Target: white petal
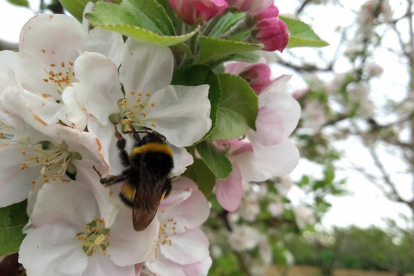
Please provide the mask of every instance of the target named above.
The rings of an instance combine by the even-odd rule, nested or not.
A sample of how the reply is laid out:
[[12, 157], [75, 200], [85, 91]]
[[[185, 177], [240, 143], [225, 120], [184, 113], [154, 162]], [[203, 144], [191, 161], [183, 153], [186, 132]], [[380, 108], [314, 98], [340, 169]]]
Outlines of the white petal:
[[170, 235], [168, 238], [172, 241], [172, 245], [167, 244], [163, 245], [160, 245], [160, 251], [166, 258], [175, 262], [183, 265], [195, 263], [199, 262], [203, 260], [209, 256], [209, 244], [208, 239], [201, 229], [196, 228], [177, 235]]
[[144, 262], [153, 251], [158, 241], [159, 224], [158, 219], [155, 218], [149, 226], [144, 231], [138, 232], [134, 230], [132, 220], [132, 210], [125, 208], [119, 212], [114, 223], [111, 228], [110, 231], [111, 236], [107, 238], [109, 245], [107, 248], [107, 252], [113, 262], [120, 266], [125, 266], [137, 264], [137, 263]]
[[20, 52], [31, 55], [41, 61], [46, 65], [54, 64], [58, 65], [65, 61], [66, 65], [70, 62], [74, 62], [78, 55], [76, 48], [79, 43], [83, 40], [86, 34], [81, 25], [75, 18], [64, 15], [56, 14], [52, 15], [48, 14], [40, 14], [30, 19], [23, 28], [20, 37], [20, 42], [19, 46]]
[[122, 35], [119, 33], [114, 32], [96, 27], [89, 31], [87, 36], [85, 40], [77, 47], [79, 54], [83, 54], [85, 52], [94, 52], [99, 53], [105, 56], [115, 63], [118, 68], [121, 63], [122, 58], [124, 51], [124, 43]]
[[105, 160], [103, 154], [102, 143], [94, 134], [89, 132], [79, 131], [63, 125], [56, 124], [57, 131], [63, 139], [67, 145], [68, 152], [77, 152], [81, 155], [83, 160], [90, 160], [101, 163], [106, 168], [109, 166]]
[[212, 264], [212, 259], [209, 257], [207, 257], [207, 258], [200, 262], [188, 265], [182, 266], [183, 271], [184, 271], [186, 276], [207, 276], [209, 270]]
[[58, 180], [43, 185], [38, 194], [37, 200], [33, 212], [31, 219], [34, 226], [36, 228], [49, 224], [54, 224], [58, 222], [66, 223], [68, 225], [72, 225], [77, 231], [84, 230], [85, 225], [93, 221], [97, 216], [99, 214], [96, 202], [92, 191], [84, 184], [76, 181], [72, 181], [68, 183], [64, 183]]
[[179, 148], [169, 144], [169, 147], [172, 149], [173, 153], [174, 167], [171, 173], [170, 172], [170, 177], [178, 176], [182, 174], [186, 171], [187, 167], [193, 164], [194, 163], [193, 156], [187, 152], [188, 151], [184, 148]]
[[67, 125], [72, 127], [78, 130], [84, 130], [87, 124], [87, 116], [85, 112], [81, 107], [77, 100], [77, 96], [76, 93], [77, 89], [76, 88], [80, 86], [77, 82], [70, 87], [67, 87], [62, 94], [62, 100], [64, 104], [59, 111], [57, 115], [59, 119]]
[[[78, 85], [74, 85], [73, 90], [70, 91], [82, 109], [86, 109], [87, 112], [100, 121], [103, 125], [107, 125], [109, 122], [109, 115], [116, 113], [119, 113], [118, 100], [123, 97], [118, 75], [118, 67], [110, 60], [106, 57], [100, 54], [86, 52], [79, 57], [75, 63], [75, 70], [79, 83]], [[65, 89], [64, 94], [67, 93]]]
[[22, 150], [26, 152], [34, 152], [34, 147], [36, 146], [21, 144], [23, 143], [12, 142], [12, 143], [0, 145], [0, 168], [0, 207], [5, 207], [22, 201], [27, 198], [32, 187], [31, 181], [36, 180], [40, 174], [40, 170], [43, 164], [25, 169], [24, 172], [21, 168], [22, 162], [28, 162], [29, 156], [21, 154]]
[[151, 93], [163, 88], [171, 83], [174, 67], [174, 58], [172, 52], [168, 47], [164, 47], [142, 43], [136, 41], [132, 39], [128, 39], [125, 45], [125, 52], [122, 60], [122, 64], [120, 70], [120, 78], [125, 90], [127, 99], [133, 96], [128, 92], [132, 90], [136, 92], [151, 92]]
[[152, 272], [159, 276], [168, 276], [172, 275], [177, 276], [187, 276], [179, 264], [173, 262], [164, 257], [162, 254], [159, 254], [157, 261], [153, 263], [146, 262], [145, 266]]
[[79, 234], [77, 230], [66, 225], [52, 224], [36, 229], [29, 233], [23, 241], [19, 253], [19, 262], [22, 263], [26, 270], [28, 275], [35, 276], [81, 276], [87, 265], [87, 256], [83, 251], [81, 244], [75, 237]]
[[[174, 232], [178, 233], [182, 233], [186, 231], [200, 226], [208, 218], [210, 211], [209, 205], [207, 200], [201, 191], [192, 191], [191, 196], [186, 200], [180, 204], [171, 206], [168, 208], [164, 208], [165, 212], [159, 213], [158, 217], [161, 223], [167, 222], [172, 217], [177, 224], [175, 225], [176, 229], [168, 228], [166, 230], [168, 235], [172, 235]], [[191, 212], [187, 211], [191, 209]]]
[[299, 161], [299, 151], [291, 141], [287, 139], [276, 145], [267, 147], [254, 140], [249, 134], [248, 136], [250, 141], [251, 141], [254, 151], [241, 154], [234, 157], [235, 162], [239, 165], [242, 175], [243, 181], [265, 181], [271, 178], [288, 174], [296, 167]]
[[[118, 195], [111, 192], [111, 188], [106, 188], [100, 183], [100, 179], [97, 173], [93, 170], [93, 166], [96, 165], [95, 163], [82, 160], [78, 161], [73, 162], [77, 168], [77, 172], [76, 179], [81, 182], [87, 184], [92, 190], [95, 196], [100, 212], [100, 217], [104, 219], [106, 228], [110, 228], [114, 221], [119, 210], [119, 208], [110, 203], [110, 197], [118, 197]], [[99, 169], [99, 166], [96, 167]]]
[[211, 127], [210, 111], [211, 107], [208, 97], [209, 85], [202, 85], [197, 87], [177, 86], [168, 86], [163, 89], [159, 90], [151, 97], [150, 101], [155, 103], [155, 106], [149, 106], [146, 110], [148, 114], [147, 118], [156, 118], [156, 127], [148, 126], [158, 132], [165, 136], [170, 143], [178, 147], [183, 147], [190, 146], [201, 139], [208, 132]]
[[113, 263], [107, 256], [104, 256], [99, 252], [96, 253], [88, 258], [88, 265], [86, 269], [81, 276], [135, 276], [135, 268], [133, 265], [124, 267], [118, 266]]

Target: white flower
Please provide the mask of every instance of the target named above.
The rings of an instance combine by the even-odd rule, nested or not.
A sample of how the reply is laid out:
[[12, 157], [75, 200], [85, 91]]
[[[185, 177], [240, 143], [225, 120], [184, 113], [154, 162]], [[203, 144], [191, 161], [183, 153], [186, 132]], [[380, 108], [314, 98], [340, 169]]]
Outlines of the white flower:
[[[165, 136], [168, 142], [180, 152], [182, 157], [187, 160], [185, 166], [192, 164], [192, 160], [181, 147], [189, 146], [201, 139], [211, 127], [210, 110], [211, 105], [208, 99], [209, 86], [205, 85], [196, 87], [176, 86], [170, 85], [172, 79], [174, 58], [169, 48], [139, 43], [130, 39], [126, 42], [124, 54], [118, 74], [117, 65], [103, 55], [96, 53], [84, 53], [75, 63], [75, 69], [77, 73], [79, 82], [66, 89], [62, 96], [66, 106], [61, 117], [65, 123], [82, 128], [88, 124], [88, 130], [94, 133], [103, 140], [103, 149], [109, 149], [116, 143], [113, 126], [109, 120], [124, 124], [127, 130], [131, 123], [136, 129], [150, 128]], [[104, 152], [105, 158], [112, 165], [117, 158], [117, 154], [110, 150]], [[121, 82], [125, 92], [125, 96], [121, 89]], [[111, 173], [116, 174], [112, 169]], [[177, 173], [182, 173], [185, 169]]]
[[353, 83], [349, 85], [348, 84], [347, 90], [350, 101], [354, 103], [358, 103], [358, 102], [367, 100], [370, 92], [369, 87], [368, 87], [364, 84], [360, 82], [356, 83]]
[[280, 202], [276, 202], [278, 203], [271, 203], [268, 207], [269, 212], [270, 212], [273, 217], [277, 217], [284, 213], [284, 204]]
[[155, 250], [155, 261], [150, 260], [145, 263], [146, 268], [157, 275], [164, 276], [174, 275], [181, 276], [206, 276], [211, 264], [211, 259], [209, 256], [209, 245], [207, 237], [199, 227], [208, 217], [210, 212], [208, 203], [202, 192], [198, 190], [197, 185], [187, 178], [181, 177], [173, 182], [173, 190], [171, 195], [161, 203], [157, 213], [156, 218], [159, 222], [160, 227], [158, 239], [158, 244]]
[[283, 196], [287, 196], [287, 195], [292, 188], [293, 186], [293, 182], [289, 174], [284, 176], [280, 177], [280, 183], [276, 183], [275, 186], [278, 191], [279, 194]]
[[[23, 28], [20, 35], [19, 52], [5, 51], [0, 52], [0, 75], [4, 74], [5, 68], [11, 68], [22, 84], [23, 88], [33, 94], [31, 97], [36, 103], [43, 100], [44, 106], [32, 105], [32, 100], [27, 103], [39, 118], [48, 124], [57, 122], [59, 116], [58, 112], [62, 106], [62, 95], [63, 91], [77, 81], [77, 76], [74, 70], [74, 65], [77, 57], [87, 51], [101, 53], [118, 65], [120, 64], [124, 42], [121, 34], [97, 28], [87, 31], [75, 18], [64, 15], [39, 14], [29, 20]], [[49, 99], [46, 103], [43, 98]]]
[[249, 226], [243, 225], [241, 226], [234, 226], [232, 231], [229, 235], [228, 238], [228, 242], [229, 244], [234, 250], [239, 251], [250, 250], [254, 248], [258, 245], [260, 238], [260, 233], [255, 229]]
[[368, 73], [370, 77], [377, 77], [382, 75], [384, 71], [384, 69], [382, 67], [375, 63], [371, 63], [370, 65], [369, 63], [367, 70], [368, 68]]
[[312, 129], [313, 131], [317, 131], [327, 120], [326, 116], [325, 115], [325, 109], [324, 105], [322, 105], [318, 99], [309, 99], [311, 100], [306, 100], [305, 105], [305, 107], [303, 111], [303, 127]]
[[73, 181], [67, 184], [56, 181], [45, 185], [39, 192], [38, 199], [31, 218], [34, 229], [28, 233], [20, 248], [19, 260], [26, 269], [28, 274], [34, 276], [62, 276], [66, 275], [93, 276], [99, 275], [106, 276], [131, 276], [136, 274], [134, 264], [144, 261], [149, 255], [157, 239], [159, 224], [155, 219], [144, 232], [135, 232], [132, 225], [132, 215], [130, 210], [122, 210], [118, 215], [113, 225], [108, 229], [100, 215], [93, 193], [85, 183]]
[[315, 223], [315, 220], [314, 215], [311, 209], [304, 205], [298, 205], [293, 208], [293, 211], [295, 215], [296, 222], [299, 228], [302, 230], [304, 229], [306, 225]]

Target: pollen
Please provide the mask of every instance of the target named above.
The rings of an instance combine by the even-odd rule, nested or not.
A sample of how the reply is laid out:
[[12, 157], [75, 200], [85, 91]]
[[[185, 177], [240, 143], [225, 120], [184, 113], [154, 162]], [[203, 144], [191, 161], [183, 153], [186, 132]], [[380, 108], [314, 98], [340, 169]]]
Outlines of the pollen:
[[139, 123], [140, 125], [144, 125], [144, 124], [141, 120]]
[[63, 62], [61, 62], [61, 67], [65, 67], [65, 63]]
[[74, 64], [73, 62], [69, 62], [69, 63], [72, 67]]
[[135, 93], [132, 89], [130, 92], [131, 95], [134, 95]]
[[45, 82], [46, 82], [50, 81], [46, 78], [43, 78], [44, 83]]
[[25, 155], [26, 154], [25, 150], [21, 150], [21, 154]]
[[134, 104], [133, 106], [134, 108], [138, 108], [138, 104]]
[[148, 115], [146, 114], [148, 113], [144, 112], [142, 113], [143, 117], [146, 117]]
[[151, 105], [153, 107], [156, 105], [155, 102], [152, 102]]
[[31, 183], [31, 184], [35, 185], [36, 184], [36, 180], [32, 180]]
[[136, 102], [141, 102], [141, 100], [142, 99], [138, 98], [137, 97]]
[[49, 65], [52, 67], [55, 67], [57, 65], [53, 63]]
[[152, 123], [151, 126], [156, 127], [156, 124], [154, 123]]
[[104, 255], [106, 255], [106, 250], [110, 243], [105, 238], [110, 236], [109, 229], [105, 227], [103, 219], [97, 218], [90, 223], [85, 226], [85, 229], [91, 229], [91, 231], [88, 230], [86, 233], [81, 233], [76, 236], [76, 239], [81, 241], [81, 246], [82, 244], [83, 249], [87, 256], [91, 256], [99, 251]]
[[151, 93], [147, 92], [146, 95], [148, 97], [152, 96], [151, 95]]
[[142, 96], [143, 95], [141, 91], [140, 93], [139, 91], [138, 96]]
[[124, 99], [118, 104], [122, 106], [124, 105], [127, 105], [127, 101], [128, 100]]

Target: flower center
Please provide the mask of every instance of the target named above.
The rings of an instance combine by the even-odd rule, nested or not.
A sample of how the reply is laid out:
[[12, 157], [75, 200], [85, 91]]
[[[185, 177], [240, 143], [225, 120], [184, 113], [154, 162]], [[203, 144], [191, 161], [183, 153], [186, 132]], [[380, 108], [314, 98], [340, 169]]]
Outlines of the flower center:
[[71, 86], [72, 82], [76, 81], [75, 73], [73, 68], [74, 64], [73, 62], [66, 63], [64, 62], [59, 63], [61, 64], [57, 64], [53, 63], [49, 65], [54, 69], [48, 71], [45, 69], [47, 76], [46, 78], [42, 78], [44, 82], [52, 82], [56, 84], [57, 89], [61, 95], [66, 86]]
[[86, 224], [85, 228], [86, 232], [78, 234], [76, 237], [77, 239], [82, 241], [83, 250], [88, 256], [92, 256], [99, 249], [103, 255], [106, 255], [106, 249], [109, 245], [109, 241], [106, 241], [106, 237], [110, 237], [110, 229], [105, 228], [104, 220], [100, 218], [96, 218], [95, 220], [88, 224]]
[[119, 106], [121, 111], [121, 118], [123, 118], [122, 124], [123, 124], [127, 127], [132, 123], [134, 127], [141, 128], [146, 127], [151, 128], [155, 128], [156, 126], [155, 122], [157, 118], [148, 116], [148, 112], [150, 108], [155, 106], [156, 103], [150, 101], [151, 95], [149, 92], [145, 93], [141, 92], [136, 93], [136, 92], [131, 90], [130, 94], [134, 96], [137, 95], [136, 100], [132, 103], [125, 99], [119, 102]]
[[[169, 237], [168, 235], [177, 235], [177, 230], [179, 227], [183, 227], [173, 218], [171, 218], [161, 223], [159, 231], [158, 242], [158, 244], [163, 246], [166, 245], [172, 246], [173, 242], [172, 241]], [[188, 230], [188, 228], [183, 226], [184, 230]], [[163, 210], [160, 211], [163, 212]]]
[[3, 144], [10, 142], [13, 138], [15, 134], [15, 131], [13, 127], [6, 125], [0, 122], [0, 145]]
[[[39, 166], [43, 164], [40, 171], [42, 178], [42, 182], [45, 183], [59, 179], [63, 182], [68, 182], [71, 180], [63, 178], [67, 169], [75, 154], [68, 152], [66, 148], [59, 147], [52, 149], [44, 150], [34, 146], [33, 151], [28, 151], [22, 150], [21, 153], [22, 155], [27, 157], [26, 161], [22, 162], [21, 166], [21, 170], [24, 170], [33, 167]], [[30, 182], [36, 185], [36, 179]]]

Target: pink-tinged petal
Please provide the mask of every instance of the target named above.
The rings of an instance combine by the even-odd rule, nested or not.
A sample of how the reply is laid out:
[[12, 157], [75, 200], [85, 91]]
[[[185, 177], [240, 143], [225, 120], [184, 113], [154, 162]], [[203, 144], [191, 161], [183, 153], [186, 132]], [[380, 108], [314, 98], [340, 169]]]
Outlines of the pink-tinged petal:
[[54, 224], [35, 229], [28, 234], [23, 241], [19, 253], [19, 262], [22, 263], [28, 275], [35, 276], [81, 276], [83, 272], [86, 268], [88, 263], [88, 257], [84, 252], [80, 243], [76, 238], [80, 229], [76, 229], [68, 227], [55, 222]]
[[187, 276], [179, 264], [173, 262], [164, 257], [162, 254], [159, 254], [156, 262], [151, 263], [146, 261], [145, 265], [148, 269], [156, 275], [163, 276], [172, 276], [170, 275], [179, 276]]
[[41, 168], [43, 164], [36, 166], [30, 167], [24, 170], [21, 169], [22, 163], [29, 161], [29, 157], [35, 155], [22, 154], [22, 151], [27, 153], [32, 152], [34, 153], [34, 146], [16, 142], [9, 143], [0, 145], [0, 162], [3, 166], [0, 166], [0, 207], [5, 207], [22, 201], [27, 198], [32, 187], [31, 181], [35, 180], [39, 177]]
[[143, 262], [149, 257], [154, 250], [158, 242], [159, 223], [156, 217], [144, 231], [138, 232], [134, 230], [132, 220], [132, 210], [125, 208], [119, 212], [114, 223], [111, 228], [110, 231], [111, 236], [107, 238], [109, 245], [107, 248], [107, 252], [111, 260], [116, 264], [120, 266], [128, 266]]
[[81, 276], [135, 276], [135, 267], [132, 265], [123, 267], [115, 265], [109, 258], [108, 256], [104, 256], [99, 252], [96, 253], [88, 258], [88, 264], [86, 269]]
[[121, 87], [118, 74], [118, 66], [102, 54], [86, 52], [77, 59], [74, 66], [79, 83], [74, 85], [70, 92], [65, 91], [62, 93], [71, 93], [81, 107], [79, 108], [86, 110], [87, 113], [98, 119], [101, 124], [106, 125], [109, 123], [109, 115], [119, 112], [118, 104], [118, 100], [123, 98]]
[[189, 146], [200, 140], [208, 132], [211, 127], [211, 122], [210, 115], [211, 105], [208, 99], [209, 85], [203, 85], [195, 87], [183, 86], [172, 86], [170, 85], [154, 93], [150, 100], [156, 104], [146, 109], [148, 118], [156, 118], [156, 127], [152, 127], [149, 123], [147, 127], [151, 128], [165, 136], [170, 143], [178, 147], [184, 147]]
[[285, 140], [276, 145], [270, 146], [264, 146], [258, 142], [248, 133], [248, 137], [252, 144], [255, 153], [245, 153], [234, 157], [234, 161], [239, 165], [243, 181], [265, 181], [271, 178], [288, 174], [296, 167], [299, 161], [299, 152], [295, 145], [288, 139]]
[[69, 225], [79, 231], [84, 229], [85, 225], [89, 223], [99, 215], [97, 205], [92, 191], [84, 184], [76, 181], [72, 181], [69, 183], [64, 183], [60, 180], [56, 180], [43, 185], [38, 194], [36, 202], [31, 219], [35, 229], [47, 225], [53, 225], [58, 222], [67, 225]]
[[138, 276], [140, 275], [142, 268], [144, 264], [145, 263], [138, 263], [140, 264], [136, 264], [135, 267], [135, 275]]
[[242, 62], [227, 62], [229, 63], [225, 63], [225, 72], [229, 74], [236, 75], [238, 75], [246, 69], [251, 64]]
[[70, 62], [74, 62], [78, 55], [76, 48], [79, 43], [85, 38], [86, 34], [81, 25], [75, 18], [64, 15], [56, 14], [52, 15], [48, 14], [40, 14], [30, 19], [23, 28], [20, 37], [20, 42], [19, 46], [20, 52], [31, 55], [41, 61], [43, 64], [48, 65], [52, 64], [59, 65], [63, 62], [68, 65]]
[[218, 201], [223, 208], [230, 212], [234, 212], [239, 206], [241, 202], [243, 192], [241, 172], [237, 164], [233, 162], [233, 170], [230, 176], [226, 179], [218, 179], [216, 182], [216, 188], [215, 192]]
[[105, 220], [105, 228], [110, 228], [114, 221], [118, 212], [120, 208], [110, 203], [114, 197], [118, 197], [118, 194], [113, 193], [110, 188], [106, 188], [100, 183], [100, 179], [97, 173], [94, 171], [93, 166], [95, 165], [97, 169], [101, 169], [96, 163], [88, 161], [82, 160], [75, 160], [73, 162], [77, 169], [76, 179], [80, 182], [84, 183], [90, 187], [95, 197], [100, 213], [100, 217]]
[[182, 270], [183, 270], [186, 276], [206, 276], [212, 264], [212, 260], [211, 257], [207, 257], [207, 258], [200, 262], [182, 266]]
[[291, 76], [282, 76], [276, 80], [264, 91], [259, 96], [259, 104], [260, 108], [258, 117], [256, 122], [257, 126], [257, 130], [253, 137], [265, 146], [274, 145], [287, 138], [297, 126], [301, 113], [301, 109], [299, 104], [290, 94], [286, 92], [286, 84], [290, 77]]
[[173, 9], [185, 23], [192, 25], [199, 23], [203, 23], [209, 21], [214, 17], [222, 14], [229, 4], [224, 0], [170, 0], [169, 3]]
[[160, 252], [168, 259], [179, 264], [184, 265], [200, 262], [209, 256], [209, 244], [207, 236], [203, 232], [200, 228], [196, 228], [177, 235], [168, 236], [172, 243], [171, 247], [170, 244], [160, 245]]
[[186, 191], [176, 190], [172, 190], [169, 196], [160, 203], [159, 208], [158, 208], [160, 212], [164, 212], [164, 209], [170, 206], [179, 204], [186, 200], [190, 197], [191, 193], [191, 189], [189, 188], [188, 187]]
[[258, 13], [263, 11], [273, 4], [274, 0], [226, 0], [230, 7], [234, 7], [243, 12]]
[[[172, 206], [168, 208], [164, 208], [164, 212], [159, 211], [157, 216], [161, 223], [166, 223], [169, 219], [173, 218], [176, 223], [173, 227], [176, 229], [169, 227], [165, 230], [167, 235], [173, 235], [174, 232], [178, 234], [186, 231], [200, 226], [208, 218], [210, 211], [209, 205], [207, 200], [201, 191], [194, 191], [189, 198], [180, 204]], [[191, 212], [187, 211], [191, 209]]]
[[173, 190], [180, 191], [186, 191], [189, 189], [191, 189], [192, 193], [193, 193], [199, 190], [197, 184], [189, 178], [183, 176], [178, 178], [173, 181]]
[[[148, 92], [153, 93], [163, 88], [171, 83], [174, 66], [174, 58], [172, 52], [168, 47], [164, 47], [142, 43], [136, 41], [132, 39], [128, 39], [125, 45], [125, 52], [122, 60], [122, 64], [119, 72], [120, 74], [120, 79], [126, 93], [126, 98], [131, 102], [136, 100], [136, 95], [140, 92], [144, 93]], [[136, 92], [134, 98], [130, 92], [131, 90]]]
[[118, 33], [103, 29], [99, 28], [94, 28], [89, 31], [86, 37], [77, 47], [78, 52], [80, 55], [86, 52], [92, 52], [99, 53], [105, 56], [113, 62], [118, 67], [120, 66], [122, 58], [124, 51], [124, 41], [122, 35]]
[[176, 147], [175, 146], [168, 143], [173, 152], [174, 167], [171, 173], [170, 172], [170, 177], [178, 176], [182, 174], [186, 171], [187, 167], [193, 164], [194, 163], [193, 156], [187, 152], [188, 151], [184, 148], [180, 148]]

